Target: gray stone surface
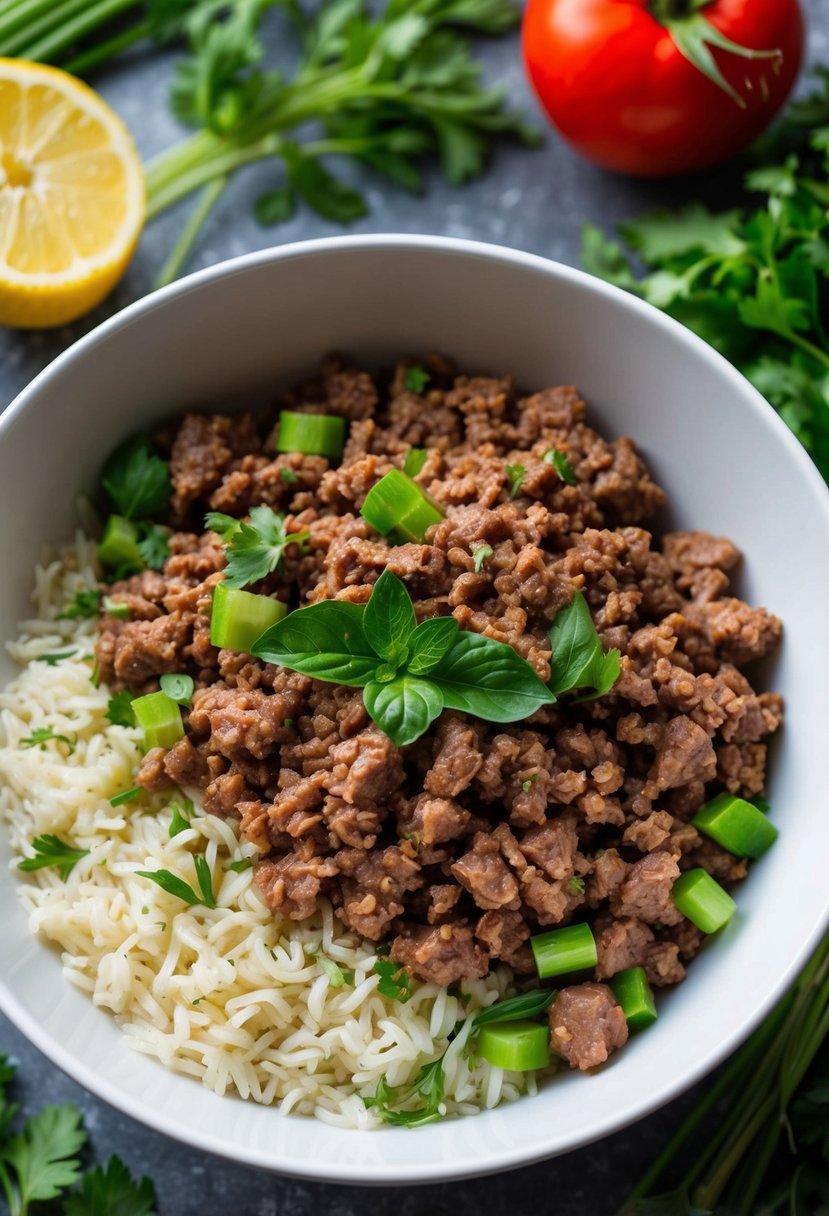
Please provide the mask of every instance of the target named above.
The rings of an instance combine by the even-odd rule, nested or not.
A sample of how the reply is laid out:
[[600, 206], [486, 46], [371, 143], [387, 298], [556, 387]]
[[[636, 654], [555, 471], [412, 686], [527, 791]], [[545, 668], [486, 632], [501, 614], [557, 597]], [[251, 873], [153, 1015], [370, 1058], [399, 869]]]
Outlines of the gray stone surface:
[[[65, 1077], [0, 1016], [0, 1048], [18, 1064], [23, 1104], [33, 1109], [45, 1103], [76, 1102], [82, 1109], [97, 1157], [119, 1153], [134, 1171], [153, 1176], [164, 1216], [200, 1216], [234, 1210], [245, 1216], [357, 1216], [369, 1205], [375, 1216], [461, 1216], [484, 1210], [523, 1216], [540, 1211], [558, 1216], [610, 1216], [694, 1100], [693, 1092], [636, 1126], [568, 1156], [489, 1179], [401, 1191], [390, 1188], [371, 1190], [291, 1181], [222, 1162], [169, 1141], [108, 1108]], [[438, 233], [502, 243], [578, 265], [581, 225], [588, 219], [608, 228], [621, 218], [655, 206], [676, 206], [686, 199], [704, 197], [717, 206], [734, 198], [740, 178], [729, 168], [684, 181], [645, 183], [611, 177], [582, 162], [550, 133], [543, 149], [535, 152], [509, 147], [500, 149], [484, 178], [457, 191], [434, 179], [422, 199], [365, 177], [372, 213], [351, 230]], [[171, 212], [148, 227], [129, 273], [115, 294], [91, 317], [58, 331], [26, 334], [0, 330], [0, 408], [4, 407], [51, 359], [103, 319], [149, 290], [186, 217], [186, 208]], [[274, 244], [343, 231], [306, 210], [278, 229], [264, 230], [251, 218], [249, 202], [274, 181], [275, 169], [258, 165], [239, 175], [213, 214], [190, 267], [194, 269]], [[164, 104], [170, 57], [156, 53], [108, 71], [95, 83], [131, 126], [143, 157], [150, 158], [182, 134]], [[491, 80], [504, 80], [515, 103], [534, 111], [519, 62], [517, 37], [486, 44], [481, 51]], [[826, 0], [806, 0], [811, 19], [809, 59], [826, 63], [829, 28]]]

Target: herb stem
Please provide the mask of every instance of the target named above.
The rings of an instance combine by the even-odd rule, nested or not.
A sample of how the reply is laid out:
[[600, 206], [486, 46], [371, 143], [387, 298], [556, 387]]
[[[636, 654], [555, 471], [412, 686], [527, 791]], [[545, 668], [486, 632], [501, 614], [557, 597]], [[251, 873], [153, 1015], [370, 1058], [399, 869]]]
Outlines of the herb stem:
[[228, 176], [216, 178], [206, 186], [201, 197], [184, 227], [170, 255], [164, 264], [155, 284], [156, 290], [170, 283], [177, 277], [188, 258], [195, 242], [210, 213], [228, 184]]
[[27, 42], [15, 52], [34, 60], [48, 61], [58, 52], [78, 41], [85, 34], [133, 7], [136, 0], [99, 0], [91, 5], [85, 0], [64, 0], [63, 6], [49, 14], [49, 23], [44, 33], [40, 25], [28, 32], [28, 37], [35, 37], [35, 42]]
[[103, 43], [84, 52], [71, 59], [63, 65], [66, 71], [76, 75], [82, 76], [109, 59], [113, 58], [134, 45], [150, 37], [151, 31], [150, 22], [145, 20], [127, 29]]

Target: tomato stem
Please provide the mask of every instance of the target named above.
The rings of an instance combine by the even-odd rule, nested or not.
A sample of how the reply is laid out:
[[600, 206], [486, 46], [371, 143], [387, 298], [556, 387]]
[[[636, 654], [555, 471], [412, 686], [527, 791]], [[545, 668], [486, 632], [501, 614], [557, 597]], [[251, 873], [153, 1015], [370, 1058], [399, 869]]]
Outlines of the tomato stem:
[[747, 47], [733, 41], [720, 31], [702, 12], [713, 0], [649, 0], [648, 9], [654, 19], [668, 31], [677, 50], [697, 69], [728, 95], [743, 110], [746, 106], [745, 100], [725, 77], [711, 50], [718, 50], [747, 60], [771, 60], [773, 70], [779, 70], [783, 56], [779, 49], [760, 50]]

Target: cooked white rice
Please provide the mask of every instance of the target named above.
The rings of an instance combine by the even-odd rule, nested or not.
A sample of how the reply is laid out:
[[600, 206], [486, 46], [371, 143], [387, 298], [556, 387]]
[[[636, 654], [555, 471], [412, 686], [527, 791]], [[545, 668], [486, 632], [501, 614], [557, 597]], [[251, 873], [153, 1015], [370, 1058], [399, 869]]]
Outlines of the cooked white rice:
[[[190, 827], [170, 839], [172, 795], [146, 795], [114, 810], [109, 799], [132, 786], [140, 759], [139, 732], [107, 721], [109, 690], [92, 684], [96, 622], [57, 620], [77, 591], [96, 583], [95, 544], [79, 532], [73, 545], [37, 567], [34, 597], [37, 618], [24, 622], [9, 651], [23, 670], [0, 696], [0, 807], [18, 857], [31, 855], [34, 836], [51, 833], [89, 852], [63, 881], [55, 867], [16, 877], [33, 932], [60, 948], [65, 976], [115, 1017], [131, 1047], [199, 1080], [219, 1094], [231, 1093], [344, 1127], [371, 1128], [381, 1121], [363, 1102], [384, 1078], [393, 1086], [404, 1086], [446, 1048], [453, 1028], [466, 1017], [465, 1027], [451, 1042], [444, 1061], [446, 1113], [472, 1113], [535, 1090], [534, 1075], [505, 1073], [464, 1052], [473, 1013], [504, 995], [511, 974], [503, 967], [481, 981], [463, 984], [462, 1000], [435, 985], [418, 985], [407, 1004], [379, 996], [373, 945], [344, 932], [327, 906], [313, 923], [278, 922], [260, 900], [249, 869], [234, 873], [227, 865], [256, 851], [239, 841], [232, 822], [195, 811]], [[168, 869], [195, 887], [193, 856], [202, 851], [213, 873], [217, 908], [190, 907], [135, 871]], [[318, 954], [353, 972], [355, 982], [334, 986]], [[49, 728], [74, 746], [52, 739], [40, 747], [25, 744], [36, 728]], [[75, 653], [51, 665], [38, 656], [69, 651]]]

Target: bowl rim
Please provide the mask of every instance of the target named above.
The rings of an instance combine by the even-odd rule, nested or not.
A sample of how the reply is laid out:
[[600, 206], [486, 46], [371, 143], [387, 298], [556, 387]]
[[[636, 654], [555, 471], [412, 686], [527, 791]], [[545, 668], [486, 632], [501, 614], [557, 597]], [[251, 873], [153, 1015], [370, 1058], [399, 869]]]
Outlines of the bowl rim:
[[[249, 1145], [230, 1145], [215, 1134], [191, 1133], [160, 1110], [151, 1111], [138, 1095], [130, 1096], [82, 1062], [39, 1025], [18, 1000], [4, 977], [0, 976], [0, 1009], [37, 1049], [96, 1098], [168, 1138], [222, 1159], [282, 1175], [322, 1182], [361, 1185], [397, 1185], [424, 1184], [482, 1176], [533, 1164], [587, 1145], [627, 1127], [671, 1101], [716, 1067], [746, 1039], [796, 978], [829, 924], [829, 889], [822, 918], [792, 952], [787, 966], [742, 1026], [649, 1093], [633, 1095], [624, 1113], [599, 1112], [589, 1134], [579, 1135], [560, 1147], [525, 1146], [515, 1149], [492, 1144], [485, 1160], [458, 1162], [413, 1160], [404, 1177], [381, 1161], [335, 1163], [319, 1158], [313, 1172], [286, 1159], [275, 1164], [265, 1151]], [[571, 283], [626, 310], [685, 344], [698, 358], [713, 365], [746, 401], [750, 410], [761, 411], [822, 507], [824, 527], [829, 531], [829, 489], [799, 441], [753, 385], [716, 350], [683, 325], [640, 298], [583, 271], [546, 257], [498, 244], [439, 235], [378, 233], [315, 238], [268, 248], [218, 262], [135, 301], [79, 338], [38, 373], [0, 415], [0, 442], [44, 385], [60, 377], [66, 367], [86, 357], [102, 339], [139, 321], [143, 317], [204, 287], [272, 263], [342, 251], [423, 251], [511, 265]]]

